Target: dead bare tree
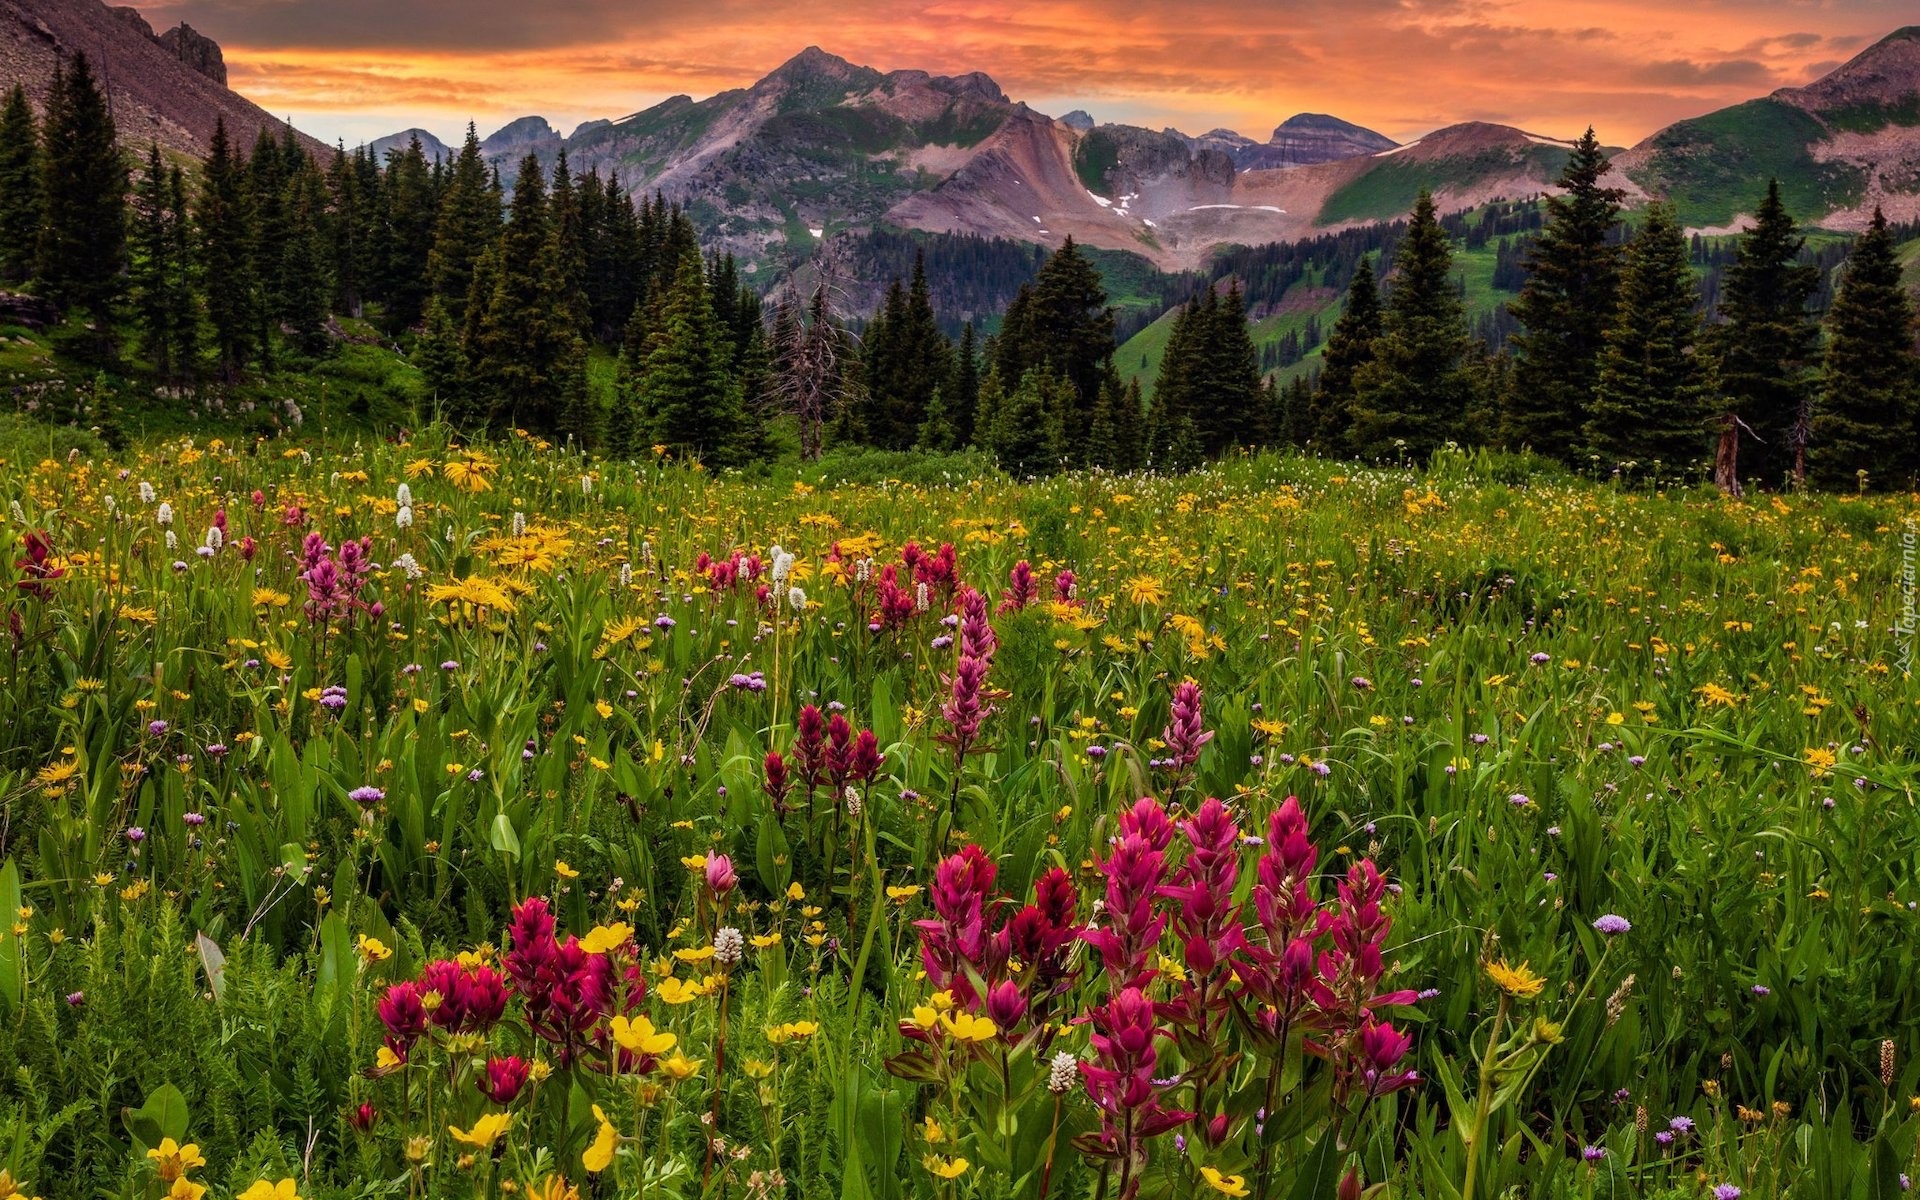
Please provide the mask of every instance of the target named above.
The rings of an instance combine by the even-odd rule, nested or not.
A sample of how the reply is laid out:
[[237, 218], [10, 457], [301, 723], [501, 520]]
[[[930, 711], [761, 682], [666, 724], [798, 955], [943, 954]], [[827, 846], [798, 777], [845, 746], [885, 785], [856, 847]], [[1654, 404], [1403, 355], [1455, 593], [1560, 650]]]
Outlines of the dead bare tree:
[[[798, 423], [803, 459], [818, 460], [824, 448], [824, 432], [827, 421], [844, 399], [846, 333], [836, 318], [835, 289], [831, 277], [815, 259], [819, 273], [803, 314], [799, 309], [797, 295], [783, 302], [774, 322], [773, 345], [776, 366], [771, 385], [771, 401], [781, 411], [792, 414]], [[799, 273], [790, 269], [789, 277], [797, 286]]]

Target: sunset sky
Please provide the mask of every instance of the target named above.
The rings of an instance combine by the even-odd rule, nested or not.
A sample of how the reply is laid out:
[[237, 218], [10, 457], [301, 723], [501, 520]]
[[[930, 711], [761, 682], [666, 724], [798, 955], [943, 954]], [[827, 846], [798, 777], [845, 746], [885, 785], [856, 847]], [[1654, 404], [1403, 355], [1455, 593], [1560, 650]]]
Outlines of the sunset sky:
[[470, 118], [484, 134], [520, 115], [543, 114], [565, 133], [582, 120], [627, 115], [679, 92], [699, 97], [750, 83], [810, 43], [878, 69], [985, 70], [1013, 97], [1053, 115], [1083, 107], [1100, 119], [1199, 132], [1223, 125], [1262, 140], [1280, 120], [1298, 111], [1330, 112], [1403, 140], [1457, 120], [1490, 120], [1566, 137], [1593, 123], [1608, 144], [1629, 144], [1673, 120], [1811, 80], [1916, 15], [1912, 0], [1259, 0], [1060, 0], [1042, 5], [1015, 0], [543, 0], [148, 0], [137, 4], [158, 30], [185, 20], [223, 45], [234, 88], [317, 136], [353, 143], [415, 125], [451, 140]]

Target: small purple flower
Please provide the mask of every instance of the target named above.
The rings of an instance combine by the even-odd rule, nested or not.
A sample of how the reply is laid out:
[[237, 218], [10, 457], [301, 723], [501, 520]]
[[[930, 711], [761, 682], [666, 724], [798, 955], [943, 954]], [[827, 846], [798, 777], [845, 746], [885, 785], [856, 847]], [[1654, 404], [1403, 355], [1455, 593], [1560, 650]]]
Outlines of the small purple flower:
[[148, 724], [148, 732], [151, 736], [158, 737], [162, 736], [169, 730], [169, 723], [164, 720], [155, 719]]
[[1354, 676], [1351, 680], [1351, 686], [1358, 690], [1365, 691], [1371, 689], [1373, 685], [1367, 678], [1360, 676]]
[[1631, 755], [1627, 760], [1630, 765], [1637, 768], [1643, 765], [1646, 760], [1644, 756], [1638, 755]]
[[217, 759], [223, 759], [229, 752], [229, 748], [226, 744], [219, 742], [209, 744], [206, 748], [206, 753], [211, 756]]
[[403, 675], [410, 676], [417, 674], [423, 669], [421, 665], [416, 663], [410, 663], [402, 668], [401, 672]]
[[1630, 922], [1620, 915], [1608, 913], [1598, 918], [1591, 924], [1594, 930], [1606, 936], [1613, 936], [1629, 932], [1632, 927]]
[[370, 805], [378, 803], [386, 798], [384, 790], [378, 787], [369, 785], [364, 785], [349, 792], [350, 799], [362, 805]]
[[1737, 1186], [1732, 1184], [1721, 1184], [1714, 1187], [1712, 1193], [1715, 1200], [1740, 1200], [1743, 1191]]
[[1482, 733], [1475, 733], [1470, 735], [1469, 740], [1473, 745], [1485, 745], [1489, 740], [1489, 735]]
[[1631, 1099], [1631, 1091], [1626, 1088], [1619, 1088], [1613, 1095], [1613, 1099], [1616, 1104], [1624, 1104]]
[[197, 827], [205, 824], [206, 816], [202, 813], [195, 811], [189, 811], [184, 813], [182, 817], [183, 823], [190, 827]]
[[1104, 758], [1108, 752], [1107, 747], [1095, 744], [1087, 746], [1085, 752], [1088, 757], [1097, 760]]
[[1536, 665], [1543, 665], [1551, 661], [1551, 656], [1544, 652], [1537, 652], [1530, 656], [1530, 662]]
[[675, 627], [676, 623], [672, 617], [662, 614], [655, 619], [654, 624], [657, 629], [664, 631], [669, 630]]
[[75, 991], [66, 995], [65, 999], [69, 1006], [77, 1008], [84, 1005], [86, 999], [84, 991]]
[[1666, 1148], [1671, 1147], [1676, 1136], [1671, 1132], [1667, 1131], [1659, 1131], [1654, 1136], [1654, 1140], [1659, 1147]]
[[1681, 1135], [1691, 1134], [1695, 1129], [1695, 1122], [1688, 1116], [1675, 1116], [1669, 1120], [1669, 1128], [1675, 1133]]
[[1426, 1001], [1438, 998], [1441, 994], [1440, 990], [1435, 988], [1428, 988], [1420, 991], [1417, 996], [1418, 1001]]
[[474, 783], [479, 783], [484, 777], [484, 771], [479, 768], [474, 768], [468, 772], [466, 777], [469, 782]]
[[1316, 761], [1311, 768], [1317, 776], [1324, 778], [1330, 776], [1331, 772], [1331, 768], [1329, 764], [1323, 761]]
[[448, 660], [441, 663], [440, 666], [443, 671], [451, 672], [459, 669], [461, 664], [456, 660]]
[[1582, 1158], [1589, 1163], [1597, 1163], [1603, 1160], [1607, 1155], [1607, 1151], [1604, 1147], [1596, 1145], [1588, 1145], [1582, 1149]]
[[125, 832], [125, 836], [129, 842], [138, 845], [146, 839], [147, 834], [143, 827], [135, 826], [129, 826]]
[[954, 640], [951, 636], [943, 634], [932, 639], [930, 643], [930, 648], [937, 650], [943, 650], [952, 646]]
[[1524, 793], [1517, 792], [1509, 795], [1508, 800], [1511, 805], [1517, 808], [1522, 808], [1530, 806], [1533, 803], [1530, 797]]
[[248, 658], [243, 665], [247, 669], [258, 669], [261, 664], [260, 660], [256, 658]]
[[1751, 994], [1757, 998], [1763, 998], [1769, 996], [1771, 992], [1770, 988], [1764, 985], [1756, 984], [1750, 988]]

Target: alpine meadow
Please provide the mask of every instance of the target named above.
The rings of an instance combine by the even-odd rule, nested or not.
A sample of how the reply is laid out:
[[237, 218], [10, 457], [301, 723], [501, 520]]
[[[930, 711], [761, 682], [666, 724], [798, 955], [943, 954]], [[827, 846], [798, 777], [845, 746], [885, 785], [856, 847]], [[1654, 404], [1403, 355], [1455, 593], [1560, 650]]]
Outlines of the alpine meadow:
[[[0, 24], [0, 1200], [1900, 1200], [1920, 1173], [1920, 25], [1892, 31], [1876, 0], [1801, 6], [1573, 0], [1555, 20], [1518, 4], [1253, 7], [1144, 0], [1120, 17], [1063, 2], [1018, 12], [921, 0], [770, 0], [754, 10], [413, 0], [8, 0]], [[928, 65], [875, 68], [808, 45], [830, 23], [849, 54]], [[1309, 104], [1261, 141], [1228, 127]]]

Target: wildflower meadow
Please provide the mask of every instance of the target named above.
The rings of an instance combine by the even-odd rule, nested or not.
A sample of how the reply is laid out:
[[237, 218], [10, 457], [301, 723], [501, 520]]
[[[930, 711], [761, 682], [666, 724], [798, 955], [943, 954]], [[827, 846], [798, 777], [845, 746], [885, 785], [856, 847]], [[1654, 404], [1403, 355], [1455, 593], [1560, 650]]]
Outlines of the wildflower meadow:
[[1900, 610], [1920, 497], [1663, 492], [1508, 471], [1497, 456], [1442, 452], [1427, 469], [1381, 470], [1269, 454], [1174, 478], [1077, 472], [1038, 482], [721, 476], [670, 460], [603, 463], [524, 436], [463, 446], [434, 428], [407, 441], [187, 442], [0, 462], [5, 632], [0, 675], [0, 1197], [255, 1200], [464, 1197], [884, 1200], [1580, 1196], [1897, 1198], [1920, 1165], [1920, 824], [1915, 807], [1920, 704]]

